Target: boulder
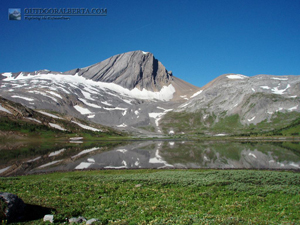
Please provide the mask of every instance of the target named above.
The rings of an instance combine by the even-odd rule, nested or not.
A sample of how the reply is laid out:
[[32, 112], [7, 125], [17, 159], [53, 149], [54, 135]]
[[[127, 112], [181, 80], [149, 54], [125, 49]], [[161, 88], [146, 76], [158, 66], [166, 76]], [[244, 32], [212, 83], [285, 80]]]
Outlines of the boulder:
[[23, 217], [25, 206], [25, 204], [22, 199], [20, 199], [17, 195], [9, 193], [6, 193], [0, 192], [1, 212], [3, 209], [3, 214], [4, 218], [3, 219], [8, 221], [9, 222], [18, 221], [22, 219]]

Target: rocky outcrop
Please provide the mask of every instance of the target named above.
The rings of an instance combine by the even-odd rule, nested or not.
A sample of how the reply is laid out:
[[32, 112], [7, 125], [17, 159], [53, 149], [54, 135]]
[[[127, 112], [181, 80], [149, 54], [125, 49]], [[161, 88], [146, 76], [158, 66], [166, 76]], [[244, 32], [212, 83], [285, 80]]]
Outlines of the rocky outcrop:
[[[6, 220], [8, 221], [6, 222], [11, 222], [18, 221], [22, 219], [24, 215], [23, 215], [25, 207], [25, 205], [22, 199], [21, 199], [16, 195], [9, 193], [4, 193], [0, 192], [1, 213], [1, 219]], [[1, 211], [4, 210], [3, 212]], [[3, 219], [2, 217], [3, 215]]]
[[130, 90], [137, 88], [141, 90], [144, 89], [151, 91], [160, 91], [164, 86], [168, 86], [173, 81], [172, 71], [168, 72], [161, 62], [160, 62], [154, 57], [152, 53], [140, 51], [133, 51], [114, 56], [94, 65], [79, 69], [74, 69], [66, 72], [63, 74], [71, 74], [73, 75], [77, 73], [80, 76], [97, 81], [112, 83], [118, 84], [119, 85]]

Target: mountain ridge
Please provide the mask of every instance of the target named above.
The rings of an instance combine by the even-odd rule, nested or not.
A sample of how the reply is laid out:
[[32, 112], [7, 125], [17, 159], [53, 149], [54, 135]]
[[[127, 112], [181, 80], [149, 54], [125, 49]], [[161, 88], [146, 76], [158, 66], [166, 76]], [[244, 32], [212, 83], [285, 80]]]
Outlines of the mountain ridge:
[[[291, 75], [284, 76], [264, 75], [258, 75], [250, 77], [239, 74], [224, 74], [216, 78], [204, 86], [200, 88], [176, 77], [169, 71], [150, 53], [139, 51], [134, 51], [113, 56], [101, 62], [83, 68], [79, 68], [63, 72], [54, 72], [47, 70], [42, 70], [31, 73], [26, 72], [12, 73], [2, 73], [0, 80], [1, 89], [0, 95], [6, 98], [23, 104], [34, 109], [42, 109], [55, 111], [82, 119], [123, 130], [146, 134], [159, 133], [179, 133], [186, 132], [171, 127], [172, 121], [167, 120], [171, 112], [173, 118], [177, 120], [174, 114], [181, 115], [182, 113], [195, 114], [195, 119], [200, 121], [201, 127], [209, 127], [222, 121], [226, 117], [230, 118], [236, 115], [241, 126], [255, 125], [265, 121], [271, 121], [276, 113], [300, 112], [300, 81], [299, 76]], [[190, 123], [187, 127], [188, 130], [194, 123]]]

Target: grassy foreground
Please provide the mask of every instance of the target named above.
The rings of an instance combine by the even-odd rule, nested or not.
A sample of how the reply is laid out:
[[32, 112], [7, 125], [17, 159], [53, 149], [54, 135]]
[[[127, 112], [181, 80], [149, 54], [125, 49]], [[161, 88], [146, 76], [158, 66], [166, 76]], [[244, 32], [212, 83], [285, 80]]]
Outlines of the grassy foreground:
[[[0, 178], [0, 191], [14, 193], [23, 199], [25, 203], [54, 209], [52, 212], [55, 216], [55, 223], [61, 224], [71, 217], [83, 216], [88, 219], [95, 218], [100, 220], [99, 224], [300, 224], [300, 173], [271, 171], [237, 170], [104, 170], [100, 171], [85, 171], [14, 177]], [[42, 219], [28, 222], [25, 224], [43, 224]]]

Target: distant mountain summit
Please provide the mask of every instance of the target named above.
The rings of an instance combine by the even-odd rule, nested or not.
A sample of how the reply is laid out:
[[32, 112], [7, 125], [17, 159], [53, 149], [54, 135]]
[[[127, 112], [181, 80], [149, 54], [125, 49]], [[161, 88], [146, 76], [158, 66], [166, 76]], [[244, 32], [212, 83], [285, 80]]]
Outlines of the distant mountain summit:
[[160, 62], [154, 57], [152, 53], [141, 51], [133, 51], [113, 56], [103, 61], [87, 67], [79, 69], [75, 69], [68, 71], [64, 72], [64, 74], [70, 74], [74, 75], [77, 74], [91, 80], [118, 84], [119, 85], [130, 90], [137, 88], [141, 90], [144, 89], [151, 91], [160, 91], [164, 86], [168, 86], [173, 80], [172, 72], [168, 72], [161, 62]]

